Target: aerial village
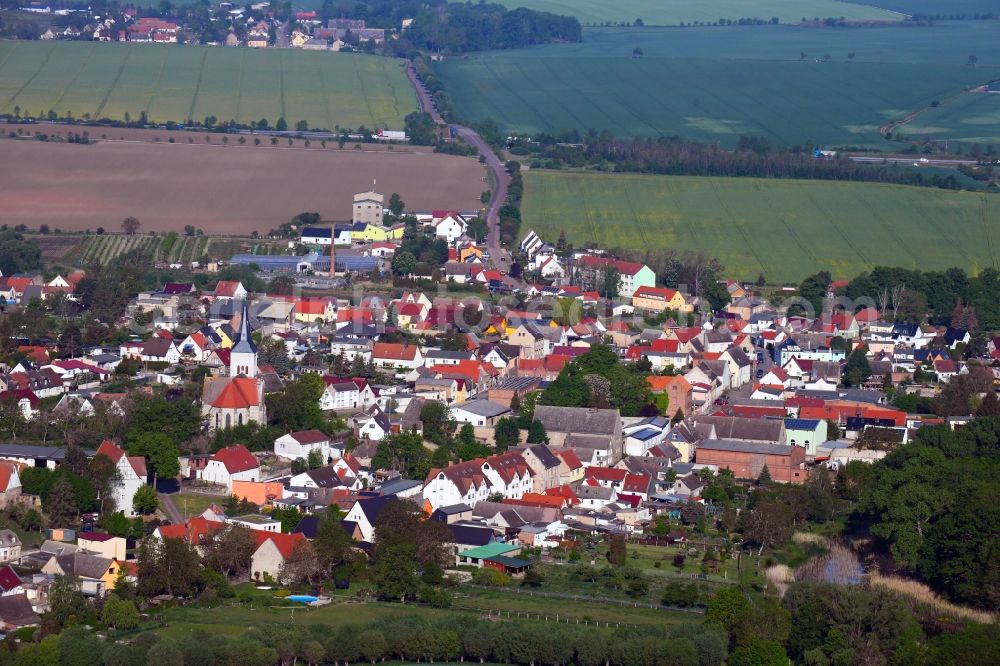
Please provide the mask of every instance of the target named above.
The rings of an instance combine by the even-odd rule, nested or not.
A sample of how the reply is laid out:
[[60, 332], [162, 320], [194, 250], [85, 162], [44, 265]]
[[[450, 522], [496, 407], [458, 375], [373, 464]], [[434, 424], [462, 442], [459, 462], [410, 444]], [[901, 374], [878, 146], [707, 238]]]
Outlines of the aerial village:
[[[182, 544], [235, 583], [304, 588], [303, 604], [331, 603], [324, 581], [348, 588], [350, 575], [312, 566], [331, 522], [347, 550], [363, 560], [374, 554], [385, 513], [439, 525], [442, 571], [468, 585], [541, 580], [534, 567], [615, 540], [674, 548], [682, 572], [690, 539], [707, 542], [704, 520], [723, 521], [726, 491], [760, 484], [803, 485], [810, 479], [881, 459], [926, 426], [964, 427], [972, 410], [941, 417], [914, 405], [924, 406], [956, 387], [994, 397], [996, 340], [989, 341], [979, 358], [969, 358], [967, 329], [896, 323], [877, 308], [834, 309], [834, 283], [814, 317], [771, 306], [757, 285], [723, 281], [727, 302], [719, 309], [683, 288], [660, 287], [650, 267], [595, 251], [556, 248], [529, 230], [510, 256], [501, 250], [476, 241], [478, 219], [454, 210], [392, 215], [379, 192], [356, 194], [349, 223], [305, 223], [288, 243], [303, 254], [233, 256], [229, 265], [259, 272], [276, 291], [247, 289], [240, 280], [219, 279], [208, 289], [170, 281], [129, 301], [118, 323], [120, 344], [88, 344], [81, 332], [14, 341], [0, 375], [3, 439], [0, 445], [0, 502], [21, 530], [0, 529], [0, 620], [9, 630], [35, 626], [49, 609], [54, 584], [69, 577], [82, 595], [100, 599], [124, 584], [149, 589], [143, 577], [171, 542]], [[94, 303], [85, 270], [53, 277], [25, 274], [0, 277], [4, 317], [23, 316], [50, 303]], [[365, 276], [391, 273], [413, 286], [373, 295], [309, 296], [316, 285], [345, 289]], [[416, 235], [448, 255], [427, 279], [406, 281], [415, 257], [402, 247]], [[722, 561], [743, 552], [738, 542], [725, 533], [713, 558]], [[212, 565], [241, 538], [242, 562]], [[726, 565], [713, 562], [691, 577], [728, 576]], [[151, 604], [189, 595], [160, 586]], [[19, 442], [48, 428], [52, 445]], [[81, 499], [74, 485], [87, 483], [91, 494]], [[97, 460], [108, 473], [95, 478]]]

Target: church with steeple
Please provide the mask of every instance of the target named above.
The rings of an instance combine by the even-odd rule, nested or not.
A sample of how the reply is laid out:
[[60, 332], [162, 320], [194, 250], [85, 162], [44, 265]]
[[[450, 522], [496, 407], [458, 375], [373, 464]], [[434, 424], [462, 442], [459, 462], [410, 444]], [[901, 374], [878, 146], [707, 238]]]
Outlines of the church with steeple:
[[243, 299], [238, 328], [234, 325], [237, 335], [230, 352], [228, 376], [206, 377], [203, 387], [202, 414], [207, 421], [210, 431], [245, 425], [251, 422], [266, 423], [266, 409], [264, 397], [264, 382], [259, 376], [257, 349], [252, 337], [248, 299]]

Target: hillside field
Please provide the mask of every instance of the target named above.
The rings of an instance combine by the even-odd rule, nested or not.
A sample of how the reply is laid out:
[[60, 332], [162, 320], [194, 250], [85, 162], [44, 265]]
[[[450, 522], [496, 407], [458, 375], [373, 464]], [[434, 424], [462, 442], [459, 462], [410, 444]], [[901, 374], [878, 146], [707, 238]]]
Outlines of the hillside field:
[[929, 109], [898, 128], [899, 132], [913, 139], [921, 140], [926, 137], [940, 141], [946, 140], [967, 143], [986, 143], [1000, 146], [1000, 94], [968, 93], [959, 96], [938, 107]]
[[851, 277], [878, 264], [935, 270], [958, 266], [973, 272], [997, 265], [1000, 254], [1000, 203], [991, 195], [891, 185], [825, 181], [810, 181], [527, 171], [525, 177], [522, 230], [534, 229], [545, 239], [553, 243], [561, 231], [578, 246], [594, 242], [608, 248], [701, 250], [722, 260], [728, 276], [754, 280], [762, 272], [769, 281], [799, 282], [806, 275], [825, 269], [839, 277]]
[[626, 22], [630, 24], [640, 17], [646, 25], [668, 26], [694, 22], [715, 22], [720, 19], [737, 20], [741, 18], [758, 18], [766, 21], [775, 16], [782, 23], [795, 23], [805, 19], [841, 17], [851, 21], [898, 21], [904, 19], [902, 14], [872, 6], [834, 0], [704, 0], [697, 2], [686, 0], [621, 0], [612, 3], [601, 0], [499, 0], [502, 4], [512, 9], [522, 7], [577, 17], [583, 25]]
[[[493, 117], [507, 133], [555, 133], [567, 129], [607, 129], [620, 136], [680, 136], [732, 146], [741, 134], [765, 136], [773, 145], [792, 145], [812, 141], [831, 146], [887, 146], [879, 133], [879, 127], [942, 98], [1000, 76], [1000, 61], [991, 45], [1000, 42], [1000, 22], [966, 21], [920, 32], [907, 28], [811, 30], [789, 27], [587, 30], [582, 44], [553, 45], [446, 60], [435, 65], [459, 116], [471, 122]], [[977, 67], [966, 65], [969, 50], [980, 47], [985, 55]], [[642, 57], [632, 57], [634, 48], [642, 49]]]
[[0, 41], [0, 113], [13, 113], [16, 107], [35, 116], [54, 110], [61, 116], [121, 119], [128, 113], [135, 120], [144, 111], [153, 122], [202, 120], [211, 114], [221, 121], [234, 119], [244, 124], [266, 118], [272, 126], [282, 116], [292, 128], [299, 119], [316, 128], [356, 128], [360, 126], [402, 128], [404, 116], [417, 109], [415, 94], [407, 81], [401, 61], [369, 55], [310, 52], [293, 49], [261, 49], [76, 42]]

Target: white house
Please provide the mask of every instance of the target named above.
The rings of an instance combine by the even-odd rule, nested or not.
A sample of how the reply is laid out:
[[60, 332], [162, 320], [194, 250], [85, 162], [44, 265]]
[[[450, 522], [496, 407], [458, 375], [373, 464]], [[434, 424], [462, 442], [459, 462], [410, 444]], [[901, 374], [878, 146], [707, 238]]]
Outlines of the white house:
[[327, 383], [320, 397], [319, 403], [322, 410], [326, 411], [364, 408], [361, 398], [359, 387], [353, 381], [337, 381]]
[[450, 244], [453, 243], [465, 233], [466, 228], [466, 224], [462, 217], [456, 214], [452, 213], [432, 223], [434, 229], [434, 233], [437, 238], [442, 238]]
[[457, 423], [468, 423], [478, 427], [492, 426], [503, 416], [511, 413], [511, 409], [503, 404], [484, 399], [475, 399], [453, 406], [449, 410], [452, 417]]
[[260, 469], [258, 461], [244, 445], [236, 444], [222, 449], [215, 453], [204, 468], [197, 473], [199, 479], [208, 483], [224, 485], [230, 493], [233, 481], [251, 481], [255, 482], [260, 480]]
[[485, 459], [467, 461], [444, 468], [432, 470], [424, 484], [424, 500], [430, 504], [432, 509], [462, 503], [474, 507], [476, 503], [486, 500], [491, 494], [500, 493], [504, 498], [518, 499], [528, 492], [532, 492], [533, 476], [531, 469], [519, 452], [512, 451], [501, 455], [491, 456]]
[[136, 515], [133, 506], [134, 497], [139, 488], [147, 484], [147, 470], [145, 458], [138, 456], [128, 456], [122, 448], [105, 439], [97, 450], [95, 455], [106, 455], [114, 464], [118, 473], [118, 477], [114, 482], [113, 490], [116, 509], [130, 517]]
[[390, 421], [383, 411], [377, 407], [372, 407], [369, 411], [367, 417], [359, 420], [358, 437], [361, 439], [366, 439], [374, 441], [379, 441], [387, 436], [391, 431], [391, 425]]
[[342, 454], [342, 449], [340, 445], [333, 446], [328, 435], [318, 430], [305, 430], [307, 431], [290, 432], [276, 439], [274, 445], [274, 454], [285, 459], [294, 460], [300, 458], [306, 459], [313, 450], [319, 451], [325, 461], [331, 458], [339, 458]]

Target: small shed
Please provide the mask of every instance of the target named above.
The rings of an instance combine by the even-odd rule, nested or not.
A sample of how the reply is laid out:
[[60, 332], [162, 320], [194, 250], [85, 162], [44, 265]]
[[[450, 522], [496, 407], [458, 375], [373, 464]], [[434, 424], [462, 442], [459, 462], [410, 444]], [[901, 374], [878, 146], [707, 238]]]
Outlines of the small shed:
[[483, 566], [497, 570], [509, 575], [516, 576], [522, 575], [530, 568], [531, 564], [528, 560], [502, 555], [498, 555], [483, 560]]

